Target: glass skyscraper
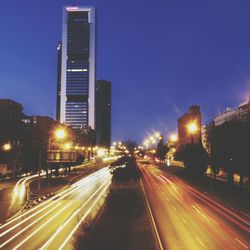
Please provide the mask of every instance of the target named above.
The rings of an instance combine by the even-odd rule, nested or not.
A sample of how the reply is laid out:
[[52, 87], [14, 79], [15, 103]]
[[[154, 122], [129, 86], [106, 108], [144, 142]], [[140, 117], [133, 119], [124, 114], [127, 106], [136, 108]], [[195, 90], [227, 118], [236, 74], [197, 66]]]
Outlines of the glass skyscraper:
[[63, 14], [63, 23], [62, 42], [60, 48], [61, 52], [58, 56], [58, 64], [61, 69], [61, 77], [58, 77], [58, 84], [61, 85], [58, 89], [58, 99], [60, 100], [57, 105], [57, 117], [61, 123], [64, 123], [76, 129], [80, 129], [89, 126], [93, 129], [95, 129], [95, 57], [96, 50], [95, 21], [95, 8], [75, 7], [64, 7]]

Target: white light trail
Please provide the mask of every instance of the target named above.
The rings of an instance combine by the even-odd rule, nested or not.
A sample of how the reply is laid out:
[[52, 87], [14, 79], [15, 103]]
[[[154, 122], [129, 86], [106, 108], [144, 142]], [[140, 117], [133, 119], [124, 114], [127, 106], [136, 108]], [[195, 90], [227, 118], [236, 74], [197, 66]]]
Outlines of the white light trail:
[[62, 250], [68, 242], [73, 235], [84, 220], [88, 215], [99, 200], [104, 193], [105, 193], [111, 182], [111, 180], [109, 183], [97, 198], [95, 201], [87, 211], [78, 223], [71, 232], [59, 248], [58, 250]]
[[[33, 214], [21, 221], [10, 228], [6, 230], [2, 233], [0, 234], [0, 238], [20, 225], [25, 222], [32, 218], [36, 215], [40, 213], [54, 204], [60, 200], [61, 200], [75, 191], [76, 188], [81, 187], [81, 188], [88, 184], [91, 180], [93, 177], [96, 181], [95, 175], [100, 176], [97, 178], [100, 178], [105, 175], [107, 174], [105, 173], [102, 174], [103, 171], [99, 170], [99, 171], [92, 174], [88, 176], [74, 184], [68, 189], [60, 193], [48, 200], [42, 203], [38, 206], [20, 215], [7, 223], [3, 224], [5, 225], [0, 226], [0, 230], [1, 229], [19, 219], [22, 219], [23, 217], [24, 216], [35, 210], [43, 205], [48, 204]], [[53, 200], [52, 203], [46, 204], [52, 200]], [[59, 196], [59, 199], [55, 200], [52, 199], [58, 198]]]
[[27, 241], [34, 235], [39, 231], [51, 221], [55, 218], [61, 213], [68, 208], [71, 204], [66, 205], [63, 209], [62, 209], [59, 211], [47, 221], [42, 225], [34, 231], [27, 237], [16, 246], [12, 249], [15, 250], [17, 249]]
[[110, 180], [107, 185], [107, 181], [106, 181], [84, 202], [82, 206], [75, 211], [64, 223], [64, 224], [60, 226], [54, 234], [40, 249], [41, 250], [42, 250], [46, 249], [49, 245], [56, 237], [67, 225], [81, 210], [84, 207], [90, 202], [93, 198], [103, 187], [106, 183], [106, 187], [104, 189], [105, 191], [110, 184]]

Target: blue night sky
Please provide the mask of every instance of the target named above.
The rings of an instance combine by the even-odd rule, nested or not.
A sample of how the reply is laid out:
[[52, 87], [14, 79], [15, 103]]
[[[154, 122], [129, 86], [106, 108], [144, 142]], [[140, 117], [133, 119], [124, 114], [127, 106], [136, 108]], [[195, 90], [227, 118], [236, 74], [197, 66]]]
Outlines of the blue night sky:
[[44, 115], [55, 117], [57, 42], [61, 39], [62, 19], [62, 6], [74, 4], [78, 5], [95, 6], [98, 13], [98, 36], [97, 79], [108, 79], [112, 81], [113, 100], [112, 129], [113, 139], [136, 139], [139, 143], [152, 129], [161, 131], [165, 134], [176, 130], [178, 117], [186, 111], [191, 104], [200, 104], [203, 115], [203, 122], [208, 122], [215, 115], [228, 106], [235, 106], [245, 101], [250, 89], [250, 0], [123, 0], [70, 1], [50, 0], [11, 0], [1, 2], [0, 28], [1, 32], [0, 51], [0, 98], [10, 98], [23, 104], [25, 113]]

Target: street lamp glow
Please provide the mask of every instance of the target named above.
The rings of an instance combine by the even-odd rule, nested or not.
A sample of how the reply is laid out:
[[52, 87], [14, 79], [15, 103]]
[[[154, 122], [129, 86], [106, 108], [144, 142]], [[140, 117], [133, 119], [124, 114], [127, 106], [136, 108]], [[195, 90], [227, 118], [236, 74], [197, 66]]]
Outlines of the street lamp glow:
[[55, 131], [55, 135], [57, 139], [63, 139], [65, 136], [66, 135], [64, 130], [63, 129], [59, 129]]
[[192, 134], [196, 133], [198, 129], [197, 124], [195, 122], [191, 122], [193, 123], [188, 124], [188, 131]]
[[169, 139], [170, 139], [171, 142], [177, 142], [178, 141], [178, 137], [177, 134], [171, 134]]
[[97, 156], [99, 157], [103, 157], [105, 154], [105, 150], [103, 148], [99, 148], [97, 152]]
[[156, 138], [159, 138], [160, 137], [160, 133], [158, 132], [156, 132], [155, 135]]
[[7, 143], [3, 145], [2, 148], [4, 151], [8, 151], [11, 150], [11, 144], [9, 143]]
[[64, 143], [64, 149], [68, 150], [69, 149], [71, 148], [71, 144], [70, 143], [66, 143], [65, 145]]

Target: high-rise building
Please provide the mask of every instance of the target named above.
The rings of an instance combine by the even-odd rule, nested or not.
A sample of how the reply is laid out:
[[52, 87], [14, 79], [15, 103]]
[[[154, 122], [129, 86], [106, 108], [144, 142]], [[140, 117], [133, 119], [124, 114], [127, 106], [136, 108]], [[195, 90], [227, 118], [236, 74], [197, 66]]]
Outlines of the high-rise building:
[[63, 21], [62, 42], [58, 52], [58, 65], [61, 66], [61, 77], [58, 77], [58, 83], [59, 83], [57, 96], [61, 100], [57, 102], [57, 117], [61, 123], [64, 123], [76, 129], [80, 129], [88, 126], [95, 130], [95, 72], [96, 34], [95, 8], [75, 7], [64, 7], [63, 12]]
[[97, 80], [96, 85], [96, 133], [97, 145], [108, 147], [110, 147], [111, 139], [111, 83], [110, 81], [102, 80]]
[[60, 121], [60, 117], [61, 97], [61, 74], [62, 56], [62, 43], [60, 42], [58, 43], [57, 52], [57, 61], [58, 59], [57, 68], [57, 89], [56, 106], [56, 120], [59, 121]]

